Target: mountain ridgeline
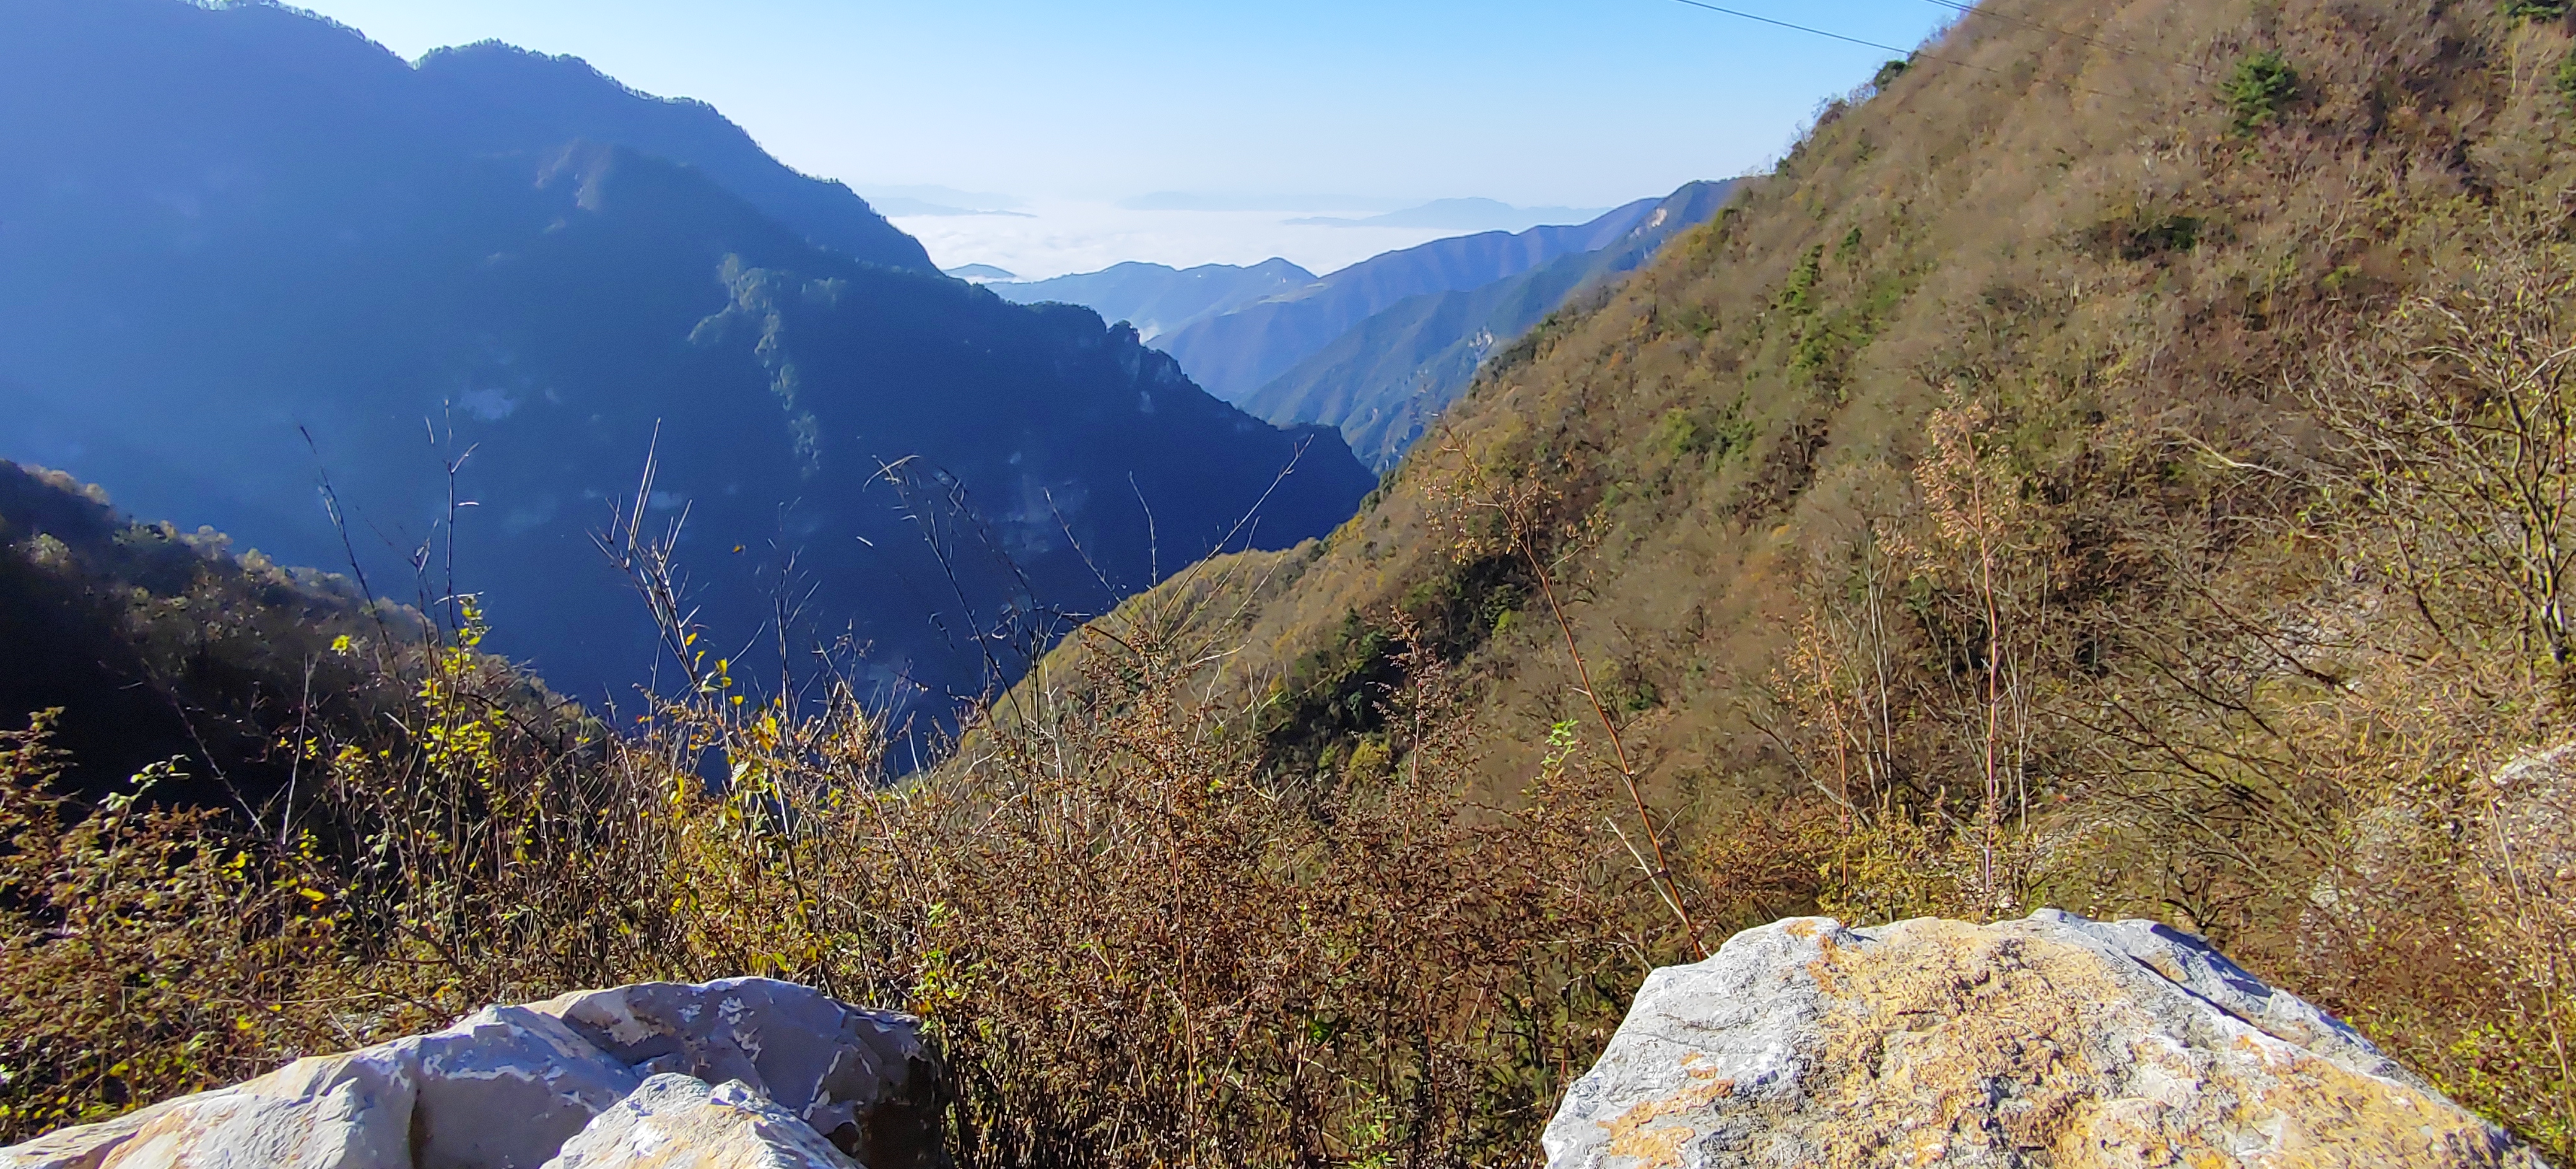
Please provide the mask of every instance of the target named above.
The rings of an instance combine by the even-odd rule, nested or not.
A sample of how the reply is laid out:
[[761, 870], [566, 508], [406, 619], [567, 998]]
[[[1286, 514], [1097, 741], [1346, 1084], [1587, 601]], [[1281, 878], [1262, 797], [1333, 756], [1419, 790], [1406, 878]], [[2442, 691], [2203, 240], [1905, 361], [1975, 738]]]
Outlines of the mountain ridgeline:
[[[592, 540], [624, 500], [656, 531], [685, 515], [679, 552], [700, 611], [740, 619], [713, 631], [735, 648], [771, 618], [768, 645], [838, 640], [867, 650], [871, 683], [891, 691], [979, 693], [1063, 624], [1220, 547], [1279, 547], [1331, 529], [1373, 482], [1329, 430], [1281, 431], [1203, 394], [1171, 360], [1080, 307], [1017, 305], [932, 271], [920, 248], [845, 189], [788, 171], [707, 106], [637, 95], [577, 62], [483, 44], [407, 64], [342, 27], [264, 3], [206, 8], [170, 0], [32, 0], [0, 8], [0, 108], [34, 113], [0, 121], [0, 451], [110, 485], [135, 513], [222, 528], [287, 562], [349, 566], [377, 592], [434, 602], [453, 591], [479, 592], [499, 628], [493, 643], [585, 700], [617, 695], [655, 669], [655, 632]], [[632, 501], [649, 451], [660, 468], [649, 495]]]
[[780, 163], [710, 105], [686, 98], [659, 98], [629, 89], [576, 58], [533, 53], [496, 41], [430, 51], [414, 68], [420, 83], [435, 93], [441, 114], [472, 135], [483, 151], [541, 151], [576, 141], [608, 142], [695, 168], [772, 219], [804, 236], [810, 242], [857, 260], [916, 271], [934, 270], [922, 245], [892, 226], [844, 184], [806, 176]]
[[1733, 185], [1731, 181], [1690, 183], [1651, 208], [1626, 231], [1598, 248], [1561, 255], [1485, 285], [1409, 296], [1366, 318], [1252, 393], [1235, 400], [1250, 413], [1283, 424], [1320, 424], [1337, 428], [1359, 457], [1381, 471], [1391, 468], [1438, 416], [1461, 396], [1489, 355], [1511, 344], [1574, 297], [1645, 264], [1667, 240], [1714, 217]]
[[1148, 342], [1171, 352], [1211, 391], [1280, 426], [1333, 426], [1361, 459], [1382, 472], [1392, 467], [1429, 423], [1462, 393], [1483, 361], [1579, 294], [1640, 266], [1670, 238], [1715, 216], [1735, 182], [1691, 182], [1661, 200], [1640, 200], [1577, 226], [1540, 226], [1515, 235], [1489, 231], [1388, 253], [1317, 278], [1281, 258], [1250, 267], [1209, 265], [1183, 270], [1139, 262], [1048, 280], [987, 286], [1015, 302], [1073, 302], [1136, 325]]
[[1516, 234], [1489, 232], [1450, 238], [1379, 256], [1336, 271], [1304, 287], [1252, 303], [1158, 338], [1157, 346], [1174, 355], [1197, 382], [1217, 396], [1238, 404], [1372, 315], [1416, 295], [1480, 288], [1563, 257], [1613, 246], [1653, 215], [1661, 201], [1649, 199], [1631, 203], [1583, 225], [1538, 227]]

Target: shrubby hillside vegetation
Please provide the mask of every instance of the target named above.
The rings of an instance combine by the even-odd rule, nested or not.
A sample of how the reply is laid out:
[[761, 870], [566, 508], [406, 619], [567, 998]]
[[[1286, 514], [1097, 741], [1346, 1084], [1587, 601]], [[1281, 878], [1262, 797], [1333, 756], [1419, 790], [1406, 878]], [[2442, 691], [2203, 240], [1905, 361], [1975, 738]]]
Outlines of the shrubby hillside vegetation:
[[2562, 787], [2506, 765], [2569, 738], [2562, 580], [2568, 561], [2570, 250], [2571, 39], [2560, 6], [2144, 1], [1978, 13], [1826, 114], [1776, 171], [1610, 296], [1558, 316], [1499, 358], [1355, 520], [1314, 549], [1226, 564], [1209, 636], [1249, 647], [1209, 676], [1281, 776], [1348, 773], [1406, 753], [1409, 731], [1366, 697], [1407, 677], [1394, 656], [1408, 629], [1430, 630], [1467, 678], [1495, 799], [1570, 750], [1606, 784], [1635, 779], [1665, 847], [1642, 867], [1700, 936], [1803, 905], [1870, 923], [1928, 913], [1993, 919], [2041, 905], [2174, 921], [2351, 1019], [2449, 1092], [2568, 1152], [2569, 808]]
[[74, 787], [96, 797], [127, 793], [129, 778], [177, 760], [156, 773], [154, 798], [250, 811], [283, 794], [296, 770], [287, 744], [300, 720], [351, 726], [368, 720], [391, 696], [380, 691], [377, 654], [428, 638], [430, 631], [417, 610], [368, 603], [349, 578], [276, 565], [255, 550], [234, 551], [229, 538], [208, 528], [187, 534], [166, 523], [138, 524], [113, 509], [104, 491], [57, 472], [0, 461], [0, 644], [8, 647], [9, 668], [0, 674], [0, 708], [19, 721], [31, 712], [57, 710], [52, 740], [79, 760], [69, 776]]
[[1390, 468], [1467, 387], [1487, 356], [1508, 346], [1571, 298], [1596, 290], [1649, 261], [1664, 243], [1712, 219], [1734, 185], [1730, 182], [1691, 182], [1659, 202], [1624, 207], [1595, 224], [1626, 224], [1625, 231], [1592, 249], [1559, 256], [1484, 285], [1408, 296], [1367, 317], [1239, 401], [1248, 412], [1281, 424], [1334, 425], [1364, 461], [1381, 470]]
[[[405, 714], [307, 737], [328, 781], [281, 845], [217, 815], [58, 798], [41, 734], [10, 739], [0, 895], [6, 1135], [188, 1089], [289, 1052], [341, 1046], [473, 1005], [634, 978], [770, 971], [924, 1014], [954, 1063], [961, 1164], [1517, 1164], [1648, 968], [1705, 953], [1733, 929], [1803, 909], [1870, 923], [1928, 913], [1993, 920], [2046, 904], [2183, 925], [2355, 1023], [2446, 1092], [2566, 1156], [2571, 1154], [2569, 785], [2527, 757], [2567, 741], [2570, 432], [2572, 36], [2557, 5], [2443, 6], [2412, 0], [2044, 0], [1962, 23], [1828, 112], [1775, 171], [1618, 288], [1558, 314], [1494, 361], [1352, 521], [1318, 543], [1212, 559], [1090, 623], [972, 725], [943, 766], [885, 784], [883, 719], [832, 670], [763, 681], [691, 657], [687, 620], [665, 627], [688, 685], [610, 738], [486, 714], [495, 686], [471, 622], [397, 668]], [[634, 560], [650, 593], [670, 547], [645, 539]]]

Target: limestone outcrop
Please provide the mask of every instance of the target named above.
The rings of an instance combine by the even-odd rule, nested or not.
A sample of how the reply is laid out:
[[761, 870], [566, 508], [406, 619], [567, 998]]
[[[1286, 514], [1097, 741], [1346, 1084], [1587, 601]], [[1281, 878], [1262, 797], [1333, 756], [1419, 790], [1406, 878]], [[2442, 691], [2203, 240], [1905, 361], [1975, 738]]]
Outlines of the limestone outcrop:
[[734, 979], [702, 984], [645, 984], [568, 995], [545, 1003], [487, 1008], [446, 1029], [333, 1056], [309, 1057], [239, 1085], [164, 1102], [109, 1122], [67, 1129], [0, 1151], [0, 1169], [187, 1169], [217, 1166], [272, 1166], [288, 1169], [608, 1169], [613, 1166], [842, 1167], [929, 1169], [940, 1164], [938, 1073], [915, 1019], [843, 1005], [809, 988], [767, 979]]
[[855, 1163], [798, 1118], [737, 1080], [715, 1088], [694, 1077], [666, 1072], [648, 1079], [637, 1091], [611, 1106], [571, 1139], [543, 1169], [604, 1169], [650, 1165], [658, 1169], [852, 1169]]
[[2538, 1155], [2394, 1064], [2352, 1029], [2298, 997], [2268, 986], [2192, 935], [2147, 920], [2101, 923], [2046, 909], [2027, 919], [1984, 926], [1930, 918], [1854, 930], [1828, 918], [1795, 918], [1741, 933], [1705, 962], [1654, 971], [1598, 1063], [1571, 1088], [1543, 1138], [1550, 1169], [1649, 1169], [1728, 1166], [2543, 1166]]

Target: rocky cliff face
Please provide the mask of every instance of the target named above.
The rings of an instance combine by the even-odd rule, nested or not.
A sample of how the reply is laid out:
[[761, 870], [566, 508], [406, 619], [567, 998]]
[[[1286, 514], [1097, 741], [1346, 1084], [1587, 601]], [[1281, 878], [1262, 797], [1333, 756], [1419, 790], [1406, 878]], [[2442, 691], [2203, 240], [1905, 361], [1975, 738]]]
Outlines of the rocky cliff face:
[[648, 984], [564, 996], [544, 1003], [488, 1008], [445, 1030], [338, 1055], [301, 1059], [275, 1073], [225, 1089], [169, 1101], [106, 1123], [67, 1129], [0, 1152], [0, 1169], [148, 1169], [227, 1165], [344, 1169], [604, 1169], [615, 1165], [925, 1169], [941, 1163], [936, 1067], [911, 1017], [847, 1007], [808, 988], [766, 979], [733, 979], [698, 985]]
[[2046, 909], [2026, 920], [1983, 926], [1928, 918], [1855, 931], [1827, 918], [1795, 918], [1740, 934], [1704, 963], [1655, 971], [1598, 1064], [1572, 1088], [1544, 1136], [1549, 1169], [1643, 1169], [1722, 1166], [2542, 1166], [2538, 1156], [2390, 1061], [2345, 1024], [2239, 968], [2198, 938], [2146, 920], [2100, 923]]

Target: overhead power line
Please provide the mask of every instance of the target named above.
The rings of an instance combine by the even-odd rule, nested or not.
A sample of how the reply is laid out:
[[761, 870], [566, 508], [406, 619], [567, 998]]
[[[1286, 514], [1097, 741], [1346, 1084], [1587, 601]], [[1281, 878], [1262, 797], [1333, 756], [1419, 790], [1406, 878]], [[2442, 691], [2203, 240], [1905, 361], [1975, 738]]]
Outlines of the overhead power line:
[[[1699, 0], [1673, 0], [1679, 4], [1838, 41], [1898, 54], [1910, 63], [1923, 62], [1952, 65], [2008, 76], [2009, 71], [1939, 56], [1918, 50], [1910, 50], [1814, 27], [1751, 13]], [[2078, 92], [2115, 99], [2115, 95], [2060, 81], [2049, 83]]]
[[2205, 74], [2206, 70], [2199, 65], [2149, 52], [2058, 27], [2006, 14], [1989, 5], [1961, 3], [1956, 0], [1923, 0], [1929, 4], [1964, 14], [2002, 21], [2054, 34], [2122, 54], [2147, 58]]
[[1861, 46], [1901, 54], [1908, 54], [1913, 51], [1795, 23], [1728, 8], [1698, 0], [1675, 0], [1675, 2], [1689, 6]]

